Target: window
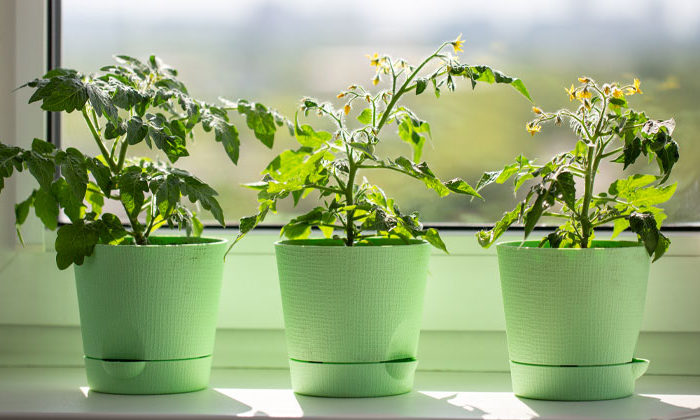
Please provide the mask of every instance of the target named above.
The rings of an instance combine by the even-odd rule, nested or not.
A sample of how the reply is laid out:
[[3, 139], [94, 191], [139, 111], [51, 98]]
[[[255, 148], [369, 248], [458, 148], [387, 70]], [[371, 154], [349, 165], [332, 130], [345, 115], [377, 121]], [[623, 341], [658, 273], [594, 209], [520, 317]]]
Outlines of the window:
[[[549, 110], [569, 105], [563, 88], [584, 74], [601, 81], [641, 79], [644, 95], [634, 98], [635, 105], [660, 118], [675, 117], [677, 124], [675, 136], [684, 152], [673, 174], [679, 184], [676, 196], [667, 206], [669, 223], [686, 225], [700, 222], [700, 141], [700, 111], [696, 99], [700, 93], [700, 55], [700, 4], [689, 0], [644, 0], [596, 1], [472, 2], [441, 0], [427, 2], [383, 1], [325, 2], [318, 0], [281, 0], [224, 2], [213, 0], [186, 2], [124, 0], [117, 2], [62, 0], [62, 66], [89, 72], [110, 61], [112, 52], [144, 57], [154, 53], [178, 69], [193, 95], [215, 102], [218, 96], [258, 100], [292, 117], [300, 98], [307, 95], [331, 100], [352, 81], [369, 85], [373, 73], [364, 56], [369, 53], [385, 52], [415, 61], [441, 41], [455, 38], [461, 31], [466, 42], [463, 60], [472, 63], [486, 62], [525, 81], [539, 106]], [[424, 156], [441, 178], [460, 176], [474, 184], [483, 170], [495, 170], [512, 161], [518, 153], [543, 159], [571, 145], [569, 129], [549, 127], [533, 139], [524, 131], [525, 124], [532, 116], [528, 102], [505, 86], [479, 86], [473, 93], [466, 82], [453, 93], [445, 93], [439, 100], [426, 94], [413, 101], [412, 108], [432, 125], [434, 148], [427, 146]], [[242, 155], [238, 168], [230, 164], [215, 142], [200, 134], [191, 156], [177, 164], [192, 169], [218, 190], [229, 223], [255, 211], [255, 192], [240, 187], [241, 183], [258, 180], [257, 172], [280, 150], [293, 144], [285, 132], [276, 139], [275, 151], [269, 152], [242, 129]], [[405, 210], [419, 210], [424, 221], [475, 224], [493, 223], [516, 199], [508, 187], [487, 189], [486, 203], [455, 196], [439, 201], [418, 182], [413, 183], [382, 173], [386, 193], [396, 198]], [[78, 115], [64, 116], [61, 140], [63, 146], [92, 147], [92, 142]], [[268, 222], [283, 221], [294, 210], [289, 202], [277, 219], [268, 218]], [[599, 177], [598, 188], [606, 187], [606, 175]], [[391, 148], [409, 148], [397, 139]]]

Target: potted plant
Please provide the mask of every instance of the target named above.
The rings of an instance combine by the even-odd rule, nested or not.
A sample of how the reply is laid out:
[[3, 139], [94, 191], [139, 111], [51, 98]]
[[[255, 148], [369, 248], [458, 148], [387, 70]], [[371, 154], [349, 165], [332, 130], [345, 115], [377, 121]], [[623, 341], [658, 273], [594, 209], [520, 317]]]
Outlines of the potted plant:
[[[430, 246], [447, 251], [436, 229], [423, 227], [416, 212], [406, 213], [378, 186], [362, 176], [379, 171], [394, 171], [421, 181], [441, 198], [451, 193], [480, 197], [474, 188], [461, 179], [441, 181], [421, 158], [422, 148], [430, 132], [430, 124], [399, 103], [406, 94], [422, 95], [430, 86], [438, 98], [442, 87], [454, 91], [456, 79], [465, 78], [474, 86], [479, 82], [509, 84], [529, 99], [529, 95], [523, 83], [488, 67], [463, 64], [445, 49], [451, 46], [454, 52], [462, 51], [461, 37], [445, 43], [414, 67], [404, 60], [376, 54], [369, 56], [370, 64], [377, 69], [371, 84], [376, 85], [385, 79], [387, 88], [374, 92], [354, 84], [336, 96], [344, 102], [338, 110], [331, 103], [309, 98], [302, 99], [301, 111], [305, 117], [312, 112], [331, 121], [334, 132], [319, 131], [299, 121], [299, 111], [295, 117], [294, 132], [299, 147], [283, 151], [264, 169], [262, 181], [247, 186], [258, 190], [259, 212], [255, 215], [241, 219], [238, 240], [263, 220], [269, 212], [275, 212], [278, 200], [292, 198], [294, 205], [312, 193], [319, 204], [306, 214], [294, 218], [282, 227], [281, 234], [288, 239], [275, 243], [293, 390], [297, 393], [320, 396], [353, 397], [390, 395], [409, 392], [413, 382]], [[398, 136], [412, 148], [413, 157], [384, 158], [377, 155], [377, 145], [388, 136], [386, 128], [393, 123], [398, 127]], [[309, 238], [312, 227], [318, 228], [325, 238]], [[356, 123], [348, 118], [353, 108], [357, 110]]]
[[[579, 103], [575, 110], [562, 109], [552, 113], [533, 107], [536, 118], [525, 127], [534, 136], [546, 121], [560, 125], [567, 119], [578, 140], [573, 150], [558, 154], [542, 165], [521, 156], [502, 170], [483, 174], [476, 190], [494, 182], [502, 183], [513, 177], [516, 192], [527, 182], [533, 183], [523, 200], [491, 229], [477, 233], [478, 243], [487, 248], [515, 222], [523, 223], [525, 240], [542, 216], [558, 217], [563, 223], [539, 241], [518, 241], [498, 244], [497, 249], [505, 313], [513, 389], [516, 395], [529, 398], [563, 400], [593, 400], [619, 398], [633, 394], [635, 379], [646, 371], [649, 361], [633, 358], [642, 318], [651, 256], [654, 261], [663, 255], [671, 242], [658, 230], [666, 216], [658, 205], [670, 199], [677, 184], [665, 185], [679, 156], [677, 143], [672, 139], [675, 120], [655, 120], [629, 107], [628, 97], [642, 93], [638, 78], [631, 85], [599, 84], [588, 77], [580, 77], [580, 86], [567, 88], [569, 99]], [[642, 156], [658, 163], [659, 175], [635, 174], [617, 179], [605, 189], [599, 189], [595, 183], [600, 167], [609, 161], [626, 169]], [[613, 222], [612, 240], [627, 228], [638, 235], [638, 241], [596, 240], [595, 229]]]
[[[55, 112], [80, 112], [101, 154], [92, 157], [72, 147], [62, 151], [44, 140], [35, 139], [30, 149], [0, 144], [0, 190], [14, 171], [28, 170], [39, 184], [29, 197], [15, 206], [18, 235], [31, 207], [47, 229], [57, 230], [55, 245], [57, 267], [62, 270], [74, 264], [88, 383], [93, 391], [138, 394], [186, 392], [206, 388], [209, 378], [226, 240], [200, 237], [202, 226], [192, 206], [185, 205], [184, 198], [210, 212], [222, 226], [225, 220], [214, 189], [190, 173], [170, 165], [188, 154], [186, 142], [197, 126], [213, 133], [233, 162], [237, 162], [239, 150], [238, 131], [226, 115], [230, 106], [216, 106], [192, 98], [174, 70], [152, 55], [145, 63], [129, 56], [117, 56], [117, 64], [103, 67], [99, 73], [86, 75], [67, 69], [55, 69], [23, 86], [34, 90], [29, 102], [39, 101], [43, 110]], [[262, 105], [240, 101], [235, 109], [246, 116], [248, 124], [262, 142], [271, 147], [275, 130], [283, 120]], [[129, 147], [143, 143], [164, 153], [169, 162], [127, 157]], [[189, 236], [152, 236], [160, 226], [183, 229]], [[130, 224], [125, 227], [115, 214], [105, 211], [109, 203], [122, 206]], [[60, 210], [70, 221], [59, 223]]]

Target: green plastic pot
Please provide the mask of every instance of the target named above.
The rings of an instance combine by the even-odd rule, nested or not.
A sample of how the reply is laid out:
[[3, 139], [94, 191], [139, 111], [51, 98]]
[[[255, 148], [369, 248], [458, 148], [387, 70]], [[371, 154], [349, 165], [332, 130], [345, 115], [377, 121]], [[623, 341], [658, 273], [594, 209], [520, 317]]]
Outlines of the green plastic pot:
[[280, 241], [275, 245], [293, 390], [300, 394], [331, 397], [371, 397], [400, 394], [411, 391], [417, 364], [416, 357], [420, 329], [430, 250], [430, 245], [423, 241], [411, 241], [408, 245], [399, 240], [375, 239], [370, 245], [347, 247], [341, 241], [325, 239]]
[[92, 256], [75, 269], [87, 380], [91, 390], [108, 393], [129, 394], [163, 394], [195, 391], [208, 387], [224, 261], [227, 241], [218, 239], [174, 237], [152, 237], [146, 246], [124, 245], [97, 245]]
[[615, 241], [594, 241], [590, 249], [564, 249], [538, 248], [536, 241], [498, 243], [497, 249], [505, 314], [513, 390], [516, 395], [528, 398], [554, 400], [596, 400], [620, 398], [634, 393], [634, 381], [646, 371], [648, 361], [633, 357], [642, 321], [650, 263], [650, 259], [644, 247], [637, 242]]

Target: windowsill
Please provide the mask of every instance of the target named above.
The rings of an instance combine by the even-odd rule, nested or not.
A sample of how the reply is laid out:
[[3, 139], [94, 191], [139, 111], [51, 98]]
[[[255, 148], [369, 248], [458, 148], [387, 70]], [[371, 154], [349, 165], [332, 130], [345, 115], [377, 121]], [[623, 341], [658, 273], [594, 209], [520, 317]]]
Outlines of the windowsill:
[[597, 402], [555, 402], [520, 399], [511, 394], [509, 375], [504, 373], [440, 372], [418, 371], [414, 392], [399, 396], [365, 399], [345, 399], [319, 398], [296, 395], [290, 390], [288, 371], [281, 369], [214, 369], [209, 389], [187, 394], [148, 396], [113, 395], [90, 392], [86, 385], [83, 368], [0, 368], [0, 418], [73, 418], [90, 419], [159, 417], [164, 418], [207, 418], [238, 417], [267, 418], [305, 418], [418, 419], [422, 418], [445, 419], [475, 419], [587, 418], [592, 419], [607, 418], [626, 419], [649, 418], [682, 419], [700, 417], [700, 376], [644, 376], [637, 383], [637, 395], [623, 399]]

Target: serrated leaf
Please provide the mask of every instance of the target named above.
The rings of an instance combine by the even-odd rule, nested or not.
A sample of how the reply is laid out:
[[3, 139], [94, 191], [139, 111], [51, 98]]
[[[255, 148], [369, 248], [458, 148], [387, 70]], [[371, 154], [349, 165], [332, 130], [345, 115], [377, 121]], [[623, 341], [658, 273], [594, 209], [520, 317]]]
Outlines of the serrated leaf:
[[422, 237], [424, 239], [430, 243], [430, 244], [446, 253], [448, 253], [447, 249], [445, 244], [441, 238], [438, 231], [434, 227], [426, 230]]
[[102, 88], [98, 82], [92, 82], [85, 85], [85, 86], [90, 103], [98, 116], [104, 116], [111, 122], [116, 123], [118, 118], [118, 113], [117, 109], [112, 102], [110, 93], [109, 93]]
[[483, 198], [476, 190], [463, 180], [459, 178], [455, 178], [444, 183], [444, 185], [453, 192], [461, 194], [465, 194], [483, 199]]
[[133, 217], [135, 217], [141, 212], [141, 208], [145, 200], [144, 193], [148, 191], [148, 185], [142, 174], [142, 170], [138, 167], [132, 166], [125, 169], [117, 178], [117, 187], [120, 193], [120, 199], [127, 213]]
[[79, 74], [75, 73], [74, 74], [51, 77], [48, 81], [38, 84], [34, 94], [29, 98], [29, 103], [42, 100], [41, 108], [46, 111], [59, 112], [64, 111], [70, 113], [83, 108], [88, 99], [87, 89], [85, 85], [82, 81]]
[[105, 195], [109, 196], [113, 187], [113, 182], [111, 172], [109, 168], [105, 165], [97, 158], [87, 158], [85, 161], [86, 167], [95, 179], [96, 183]]
[[567, 171], [563, 171], [557, 176], [556, 181], [557, 189], [562, 199], [569, 209], [575, 210], [576, 196], [575, 181], [572, 173]]
[[34, 177], [42, 188], [50, 188], [51, 183], [53, 180], [55, 172], [55, 164], [49, 159], [44, 157], [33, 151], [30, 152], [25, 160], [27, 166], [30, 172]]
[[482, 247], [487, 248], [491, 245], [514, 223], [518, 220], [521, 210], [521, 204], [513, 210], [505, 213], [502, 217], [494, 226], [491, 230], [487, 231], [483, 230], [477, 233], [476, 235], [478, 242]]
[[63, 156], [60, 163], [61, 173], [70, 187], [77, 201], [82, 201], [85, 196], [88, 180], [87, 166], [83, 154], [74, 148], [68, 148]]
[[126, 128], [123, 124], [119, 123], [116, 124], [111, 121], [108, 121], [105, 127], [104, 135], [105, 139], [114, 139], [121, 136], [126, 133]]
[[56, 262], [59, 269], [63, 270], [69, 267], [71, 264], [82, 265], [85, 258], [93, 253], [95, 245], [98, 243], [99, 237], [98, 232], [92, 227], [81, 222], [77, 223], [63, 225], [58, 230], [57, 237], [55, 242], [56, 256]]
[[155, 192], [156, 204], [159, 212], [163, 218], [167, 218], [172, 209], [179, 203], [181, 194], [180, 189], [180, 180], [176, 175], [170, 174], [158, 186]]
[[249, 103], [244, 100], [239, 100], [237, 109], [239, 113], [245, 115], [247, 125], [254, 133], [255, 137], [259, 139], [263, 144], [269, 148], [272, 148], [274, 141], [274, 137], [276, 130], [275, 120], [273, 114], [263, 105], [259, 103]]
[[215, 197], [217, 193], [215, 190], [192, 175], [181, 177], [183, 182], [180, 187], [182, 194], [187, 196], [191, 202], [199, 202], [205, 210], [208, 210], [221, 226], [225, 226], [225, 222], [222, 209]]
[[[638, 212], [634, 212], [629, 217], [630, 229], [637, 234], [640, 240], [644, 245], [647, 251], [650, 256], [654, 255], [660, 238], [660, 234], [653, 214], [649, 212], [640, 213]], [[662, 254], [666, 251], [663, 249]]]
[[141, 118], [137, 116], [132, 116], [126, 124], [126, 135], [127, 133], [126, 142], [130, 145], [134, 145], [139, 143], [145, 138], [148, 133], [148, 126], [146, 126]]
[[41, 188], [35, 191], [33, 204], [36, 216], [41, 220], [45, 227], [51, 230], [57, 229], [59, 210], [58, 204], [50, 191], [43, 188]]
[[51, 192], [58, 202], [66, 215], [74, 224], [84, 217], [84, 207], [82, 199], [77, 199], [70, 186], [69, 186], [64, 178], [58, 178], [51, 186]]
[[298, 121], [298, 112], [295, 116], [295, 138], [301, 145], [315, 150], [330, 140], [332, 137], [331, 133], [323, 131], [315, 131], [311, 126], [306, 124], [299, 126]]
[[401, 121], [398, 126], [398, 134], [401, 139], [412, 147], [413, 151], [413, 161], [416, 163], [420, 162], [422, 154], [422, 150], [426, 140], [425, 136], [422, 134], [430, 133], [430, 128], [429, 124], [423, 121], [416, 120], [407, 115]]

